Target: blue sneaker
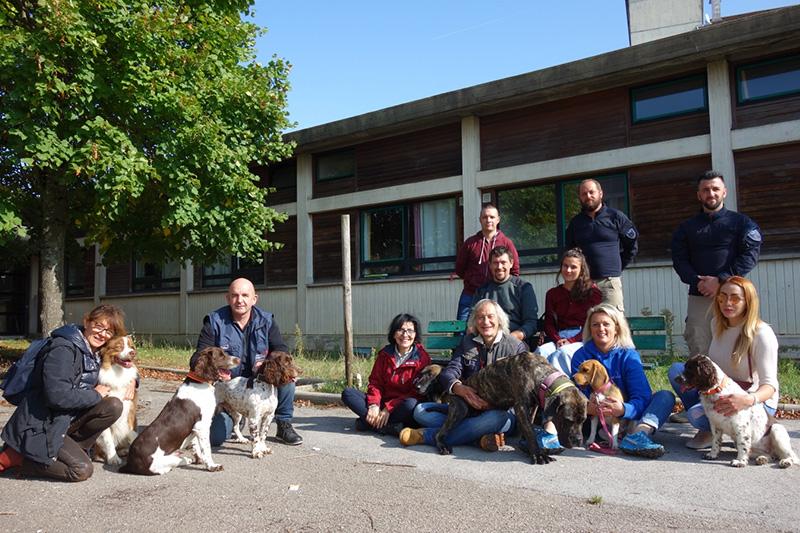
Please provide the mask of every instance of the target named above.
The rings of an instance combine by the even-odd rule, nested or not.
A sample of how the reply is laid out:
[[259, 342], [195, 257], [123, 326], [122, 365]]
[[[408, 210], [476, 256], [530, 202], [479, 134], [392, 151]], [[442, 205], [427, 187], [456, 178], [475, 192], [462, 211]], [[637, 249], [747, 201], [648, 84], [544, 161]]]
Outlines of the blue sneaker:
[[628, 454], [648, 458], [657, 458], [662, 456], [666, 452], [663, 446], [652, 441], [648, 434], [643, 431], [640, 431], [626, 436], [619, 445], [619, 449]]
[[541, 428], [536, 428], [536, 437], [538, 445], [542, 452], [548, 455], [556, 455], [561, 453], [564, 449], [560, 444], [559, 440], [557, 435], [551, 434]]

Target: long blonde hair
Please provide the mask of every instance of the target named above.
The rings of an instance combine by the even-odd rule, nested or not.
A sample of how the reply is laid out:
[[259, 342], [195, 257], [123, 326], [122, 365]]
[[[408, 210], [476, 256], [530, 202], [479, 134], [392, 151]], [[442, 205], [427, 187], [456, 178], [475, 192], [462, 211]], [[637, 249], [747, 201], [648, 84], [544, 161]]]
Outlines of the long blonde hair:
[[591, 332], [591, 321], [594, 315], [600, 313], [606, 314], [612, 321], [615, 325], [616, 331], [616, 337], [614, 347], [627, 348], [635, 348], [628, 323], [623, 314], [614, 306], [607, 303], [601, 303], [589, 309], [583, 330], [582, 337], [584, 342], [588, 342], [588, 339], [592, 339]]
[[731, 355], [733, 364], [738, 365], [744, 356], [749, 356], [757, 329], [762, 322], [759, 317], [759, 298], [754, 284], [749, 280], [740, 276], [732, 276], [718, 287], [713, 308], [715, 323], [714, 335], [719, 337], [728, 329], [732, 327], [726, 317], [722, 314], [718, 299], [722, 288], [727, 285], [735, 285], [741, 288], [744, 294], [745, 308], [742, 330], [735, 344], [734, 349]]

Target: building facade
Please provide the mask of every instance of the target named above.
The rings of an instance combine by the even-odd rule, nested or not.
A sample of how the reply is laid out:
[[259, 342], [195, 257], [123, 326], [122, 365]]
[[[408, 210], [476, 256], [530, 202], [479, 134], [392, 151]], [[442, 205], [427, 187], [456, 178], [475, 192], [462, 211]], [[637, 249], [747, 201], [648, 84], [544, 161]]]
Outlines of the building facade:
[[[597, 178], [603, 185], [607, 203], [626, 212], [640, 231], [639, 254], [622, 276], [628, 315], [669, 313], [674, 319], [673, 334], [680, 343], [687, 293], [671, 266], [669, 245], [674, 228], [698, 210], [695, 179], [710, 167], [723, 172], [729, 189], [726, 206], [751, 216], [764, 231], [761, 262], [750, 275], [761, 292], [763, 318], [772, 324], [786, 350], [800, 346], [800, 200], [796, 192], [800, 175], [800, 5], [725, 19], [692, 31], [589, 58], [432, 97], [287, 134], [297, 145], [294, 159], [255, 171], [275, 190], [268, 202], [290, 216], [270, 239], [285, 244], [281, 250], [267, 254], [263, 266], [233, 259], [217, 265], [153, 265], [132, 260], [129, 264], [102, 266], [94, 251], [76, 248], [67, 260], [67, 320], [75, 320], [96, 302], [112, 302], [125, 308], [131, 329], [140, 335], [194, 343], [204, 314], [224, 303], [224, 289], [232, 278], [243, 275], [257, 283], [262, 307], [272, 310], [285, 333], [301, 332], [308, 347], [335, 349], [343, 344], [341, 215], [349, 215], [352, 257], [353, 323], [357, 346], [380, 346], [390, 319], [400, 311], [415, 313], [424, 322], [454, 318], [461, 281], [449, 281], [459, 243], [479, 229], [478, 216], [481, 202], [492, 201], [501, 210], [501, 229], [513, 239], [520, 253], [522, 276], [534, 285], [542, 309], [545, 291], [555, 285], [556, 259], [563, 249], [566, 224], [579, 208], [574, 187], [582, 178]], [[28, 310], [27, 330], [36, 331], [36, 311]], [[31, 308], [38, 294], [35, 281], [29, 285]]]

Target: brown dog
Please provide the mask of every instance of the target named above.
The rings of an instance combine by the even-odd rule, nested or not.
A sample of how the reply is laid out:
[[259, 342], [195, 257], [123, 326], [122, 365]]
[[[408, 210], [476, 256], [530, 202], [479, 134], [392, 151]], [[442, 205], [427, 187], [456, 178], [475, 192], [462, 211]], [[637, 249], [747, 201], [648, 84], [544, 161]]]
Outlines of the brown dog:
[[[534, 464], [545, 464], [554, 459], [539, 447], [533, 431], [532, 422], [539, 408], [542, 412], [542, 423], [552, 420], [557, 430], [560, 443], [566, 447], [580, 446], [583, 440], [582, 427], [586, 417], [586, 398], [565, 375], [553, 367], [541, 356], [528, 352], [501, 359], [470, 376], [464, 383], [475, 390], [480, 397], [488, 402], [493, 409], [507, 409], [513, 407], [520, 430], [528, 445], [528, 452]], [[441, 454], [449, 454], [452, 450], [445, 442], [446, 434], [468, 415], [470, 408], [464, 399], [456, 395], [448, 395], [448, 417], [436, 436], [436, 442]]]
[[[588, 359], [581, 364], [578, 371], [572, 378], [578, 386], [583, 387], [588, 385], [592, 391], [589, 401], [599, 405], [606, 398], [613, 398], [624, 402], [620, 389], [612, 383], [606, 370], [602, 363], [596, 360]], [[613, 451], [618, 449], [618, 437], [620, 426], [620, 419], [614, 416], [610, 416], [606, 419], [606, 432], [610, 431], [609, 437]], [[591, 418], [591, 432], [585, 444], [587, 448], [595, 441], [601, 416], [596, 415]]]
[[115, 465], [123, 464], [120, 455], [126, 455], [131, 444], [137, 436], [136, 429], [136, 413], [138, 397], [138, 391], [134, 386], [134, 395], [132, 399], [124, 399], [130, 386], [136, 382], [138, 371], [134, 363], [136, 352], [133, 339], [129, 336], [112, 337], [100, 351], [101, 361], [98, 383], [110, 387], [109, 395], [120, 399], [124, 407], [121, 416], [110, 427], [103, 431], [96, 442], [95, 450], [97, 458], [103, 458], [107, 464]]
[[439, 403], [443, 403], [445, 393], [438, 379], [443, 367], [437, 364], [430, 364], [424, 368], [414, 379], [413, 383], [416, 390], [419, 395], [425, 397], [426, 401]]

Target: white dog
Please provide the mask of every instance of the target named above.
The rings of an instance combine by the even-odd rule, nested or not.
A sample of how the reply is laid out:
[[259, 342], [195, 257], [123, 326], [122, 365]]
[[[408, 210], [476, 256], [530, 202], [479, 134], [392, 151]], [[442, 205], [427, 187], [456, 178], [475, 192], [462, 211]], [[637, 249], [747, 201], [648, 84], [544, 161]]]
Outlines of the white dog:
[[716, 459], [719, 453], [724, 433], [733, 437], [738, 456], [730, 462], [731, 466], [740, 467], [746, 466], [750, 455], [756, 457], [756, 464], [766, 464], [770, 457], [777, 458], [780, 468], [787, 468], [794, 464], [800, 464], [797, 456], [791, 447], [790, 437], [785, 427], [777, 423], [770, 424], [770, 420], [763, 406], [743, 409], [732, 416], [721, 415], [714, 408], [715, 403], [722, 395], [741, 394], [745, 392], [736, 382], [726, 376], [719, 366], [706, 356], [697, 354], [687, 361], [679, 382], [696, 388], [700, 394], [700, 399], [711, 426], [712, 438], [712, 449], [705, 455], [705, 459]]

